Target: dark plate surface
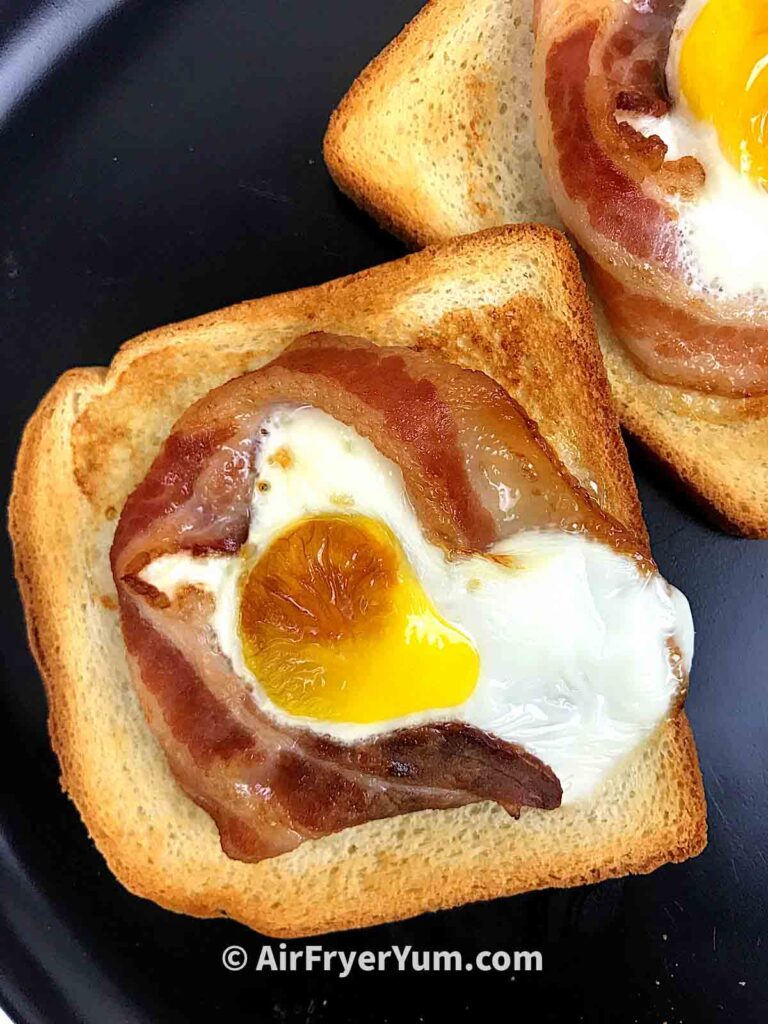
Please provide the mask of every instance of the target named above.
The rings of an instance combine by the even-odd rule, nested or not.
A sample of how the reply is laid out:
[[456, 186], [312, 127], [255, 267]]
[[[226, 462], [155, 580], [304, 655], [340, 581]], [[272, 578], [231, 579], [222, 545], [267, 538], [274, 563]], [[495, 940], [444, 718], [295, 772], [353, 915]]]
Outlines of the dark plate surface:
[[[698, 629], [698, 649], [689, 705], [708, 789], [711, 844], [699, 859], [645, 876], [575, 891], [532, 894], [321, 940], [324, 949], [383, 949], [395, 943], [431, 950], [541, 950], [545, 970], [529, 974], [388, 974], [258, 973], [251, 968], [263, 939], [236, 923], [181, 918], [127, 894], [111, 876], [57, 783], [57, 765], [47, 743], [43, 691], [26, 643], [6, 545], [2, 575], [2, 789], [0, 961], [2, 1002], [17, 1022], [328, 1021], [477, 1021], [490, 1016], [544, 1021], [763, 1022], [768, 1011], [768, 805], [766, 781], [768, 633], [765, 629], [767, 546], [714, 533], [632, 452], [660, 568], [691, 598]], [[403, 249], [335, 193], [321, 161], [320, 144], [328, 114], [356, 73], [418, 8], [417, 0], [358, 3], [353, 0], [168, 0], [157, 2], [0, 0], [0, 311], [3, 479], [7, 483], [23, 423], [59, 373], [73, 365], [108, 363], [119, 343], [141, 330], [249, 297], [325, 280], [399, 255]], [[250, 968], [231, 974], [221, 966], [222, 950], [238, 943], [252, 955]]]

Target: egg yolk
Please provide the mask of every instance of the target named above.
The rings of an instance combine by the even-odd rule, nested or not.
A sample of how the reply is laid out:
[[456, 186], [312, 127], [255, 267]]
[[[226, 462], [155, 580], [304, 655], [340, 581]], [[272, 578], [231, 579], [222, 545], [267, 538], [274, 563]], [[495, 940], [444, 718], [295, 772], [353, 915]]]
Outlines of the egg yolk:
[[681, 91], [694, 115], [713, 124], [717, 130], [720, 146], [730, 163], [760, 186], [768, 190], [768, 4], [762, 0], [708, 0], [687, 33], [681, 49], [679, 70]]
[[431, 709], [453, 707], [465, 701], [473, 692], [479, 673], [479, 654], [465, 635], [438, 615], [414, 574], [396, 537], [384, 524], [363, 516], [327, 515], [299, 521], [277, 537], [244, 575], [240, 601], [239, 628], [246, 664], [273, 703], [290, 714], [338, 722], [372, 723]]

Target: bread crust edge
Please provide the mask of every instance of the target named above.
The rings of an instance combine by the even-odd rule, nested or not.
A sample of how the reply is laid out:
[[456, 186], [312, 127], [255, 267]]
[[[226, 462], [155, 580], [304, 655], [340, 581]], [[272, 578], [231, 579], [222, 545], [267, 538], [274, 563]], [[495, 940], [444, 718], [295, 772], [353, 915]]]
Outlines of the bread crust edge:
[[[324, 881], [320, 891], [327, 897], [318, 905], [299, 898], [275, 909], [269, 900], [273, 888], [284, 883], [281, 858], [256, 865], [236, 865], [237, 878], [250, 871], [255, 883], [252, 889], [232, 889], [232, 863], [222, 854], [192, 880], [185, 870], [170, 878], [167, 871], [150, 867], [140, 848], [124, 841], [121, 830], [123, 808], [106, 800], [82, 751], [83, 721], [73, 695], [82, 681], [75, 678], [69, 657], [74, 640], [61, 625], [56, 608], [68, 592], [65, 580], [50, 571], [50, 552], [39, 545], [40, 488], [54, 484], [58, 472], [74, 499], [79, 489], [71, 471], [57, 462], [57, 454], [71, 446], [71, 426], [93, 396], [118, 383], [126, 361], [141, 359], [146, 352], [173, 343], [178, 334], [214, 317], [238, 315], [238, 307], [144, 335], [123, 347], [110, 370], [96, 368], [68, 370], [42, 401], [25, 429], [15, 470], [9, 516], [16, 571], [25, 612], [30, 646], [44, 682], [49, 704], [49, 732], [61, 766], [61, 786], [75, 804], [90, 834], [115, 875], [129, 890], [168, 909], [201, 917], [230, 916], [265, 934], [288, 937], [310, 935], [403, 919], [421, 913], [551, 886], [568, 887], [633, 873], [647, 873], [668, 862], [680, 861], [699, 853], [706, 843], [706, 806], [694, 742], [683, 711], [667, 722], [647, 748], [662, 749], [673, 770], [654, 762], [654, 770], [674, 791], [677, 802], [670, 805], [668, 820], [641, 823], [631, 845], [618, 857], [615, 836], [604, 846], [541, 864], [535, 846], [519, 859], [498, 864], [489, 856], [499, 839], [538, 820], [535, 816], [562, 812], [530, 812], [514, 823], [488, 805], [473, 805], [483, 816], [478, 835], [485, 835], [487, 857], [479, 864], [472, 855], [453, 865], [430, 866], [419, 851], [394, 851], [391, 860], [365, 873], [357, 891], [348, 890], [356, 859], [367, 864], [365, 851], [382, 831], [391, 831], [394, 819], [370, 823], [315, 843], [334, 846], [345, 859], [345, 885]], [[429, 816], [429, 832], [449, 838], [474, 818], [472, 809], [429, 811], [402, 817], [415, 820]], [[293, 294], [312, 297], [343, 284], [345, 279]], [[479, 238], [519, 234], [513, 229], [485, 232]], [[545, 228], [555, 248], [567, 244]], [[355, 277], [378, 282], [376, 270]], [[475, 244], [471, 239], [453, 243], [453, 249]], [[313, 882], [306, 869], [299, 882]], [[598, 390], [596, 400], [607, 401], [607, 387], [604, 395]], [[66, 558], [74, 553], [66, 549], [58, 553]], [[346, 846], [354, 832], [354, 850]], [[260, 302], [281, 302], [280, 296]]]

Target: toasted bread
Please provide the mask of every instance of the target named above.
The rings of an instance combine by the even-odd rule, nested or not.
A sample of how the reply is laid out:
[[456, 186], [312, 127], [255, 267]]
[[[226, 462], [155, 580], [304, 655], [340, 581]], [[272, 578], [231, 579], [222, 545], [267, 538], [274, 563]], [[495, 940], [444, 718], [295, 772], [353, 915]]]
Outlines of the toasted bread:
[[122, 347], [109, 369], [74, 369], [59, 379], [26, 428], [16, 471], [9, 521], [31, 644], [47, 686], [52, 739], [61, 763], [62, 781], [114, 873], [129, 889], [170, 909], [200, 916], [230, 916], [271, 935], [305, 935], [403, 918], [420, 912], [547, 886], [574, 885], [653, 868], [698, 853], [705, 841], [705, 805], [695, 749], [685, 714], [678, 710], [589, 802], [552, 811], [524, 810], [518, 821], [490, 802], [375, 821], [302, 846], [294, 852], [252, 865], [225, 857], [213, 821], [189, 799], [173, 779], [162, 751], [147, 727], [131, 684], [108, 559], [116, 517], [178, 415], [195, 399], [223, 381], [269, 361], [294, 337], [312, 329], [355, 334], [384, 344], [433, 346], [457, 362], [486, 371], [519, 399], [574, 474], [603, 482], [600, 501], [640, 539], [646, 538], [640, 507], [608, 389], [576, 258], [563, 237], [547, 228], [525, 226], [489, 231], [321, 286], [250, 302], [145, 334]]
[[[531, 104], [532, 0], [433, 0], [361, 74], [332, 116], [324, 146], [328, 168], [341, 189], [385, 226], [414, 246], [424, 245], [491, 226], [530, 220], [561, 226], [546, 187], [535, 146]], [[661, 461], [722, 527], [747, 536], [768, 538], [768, 399], [720, 398], [653, 381], [635, 366], [597, 309], [598, 332], [618, 413], [625, 427]]]

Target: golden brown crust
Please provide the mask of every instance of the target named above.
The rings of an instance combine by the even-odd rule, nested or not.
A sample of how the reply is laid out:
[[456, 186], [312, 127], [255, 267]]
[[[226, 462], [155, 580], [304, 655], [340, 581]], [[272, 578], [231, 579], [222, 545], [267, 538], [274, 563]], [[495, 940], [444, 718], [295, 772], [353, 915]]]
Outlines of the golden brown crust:
[[213, 822], [181, 792], [144, 720], [129, 678], [107, 558], [117, 511], [152, 459], [160, 441], [182, 409], [219, 382], [268, 360], [292, 338], [311, 328], [358, 334], [391, 343], [434, 345], [454, 359], [486, 370], [526, 405], [551, 443], [581, 476], [600, 479], [605, 507], [635, 530], [643, 530], [639, 504], [601, 366], [587, 305], [572, 253], [561, 237], [542, 228], [521, 227], [491, 231], [326, 285], [248, 303], [143, 335], [123, 347], [108, 370], [74, 370], [64, 375], [43, 401], [25, 431], [14, 480], [9, 522], [32, 648], [47, 686], [52, 740], [61, 762], [62, 782], [111, 868], [128, 888], [171, 909], [201, 916], [229, 915], [272, 935], [305, 935], [401, 918], [427, 910], [549, 885], [573, 885], [658, 866], [696, 854], [705, 842], [705, 808], [695, 750], [685, 718], [681, 713], [611, 779], [604, 793], [584, 807], [525, 813], [517, 823], [492, 804], [411, 815], [359, 826], [261, 864], [243, 864], [224, 857]]
[[[403, 32], [359, 75], [331, 118], [324, 146], [326, 162], [338, 186], [385, 227], [415, 245], [431, 244], [492, 225], [537, 219], [560, 226], [546, 188], [535, 148], [531, 110], [531, 0], [431, 0]], [[768, 538], [768, 418], [764, 399], [714, 398], [650, 380], [631, 363], [605, 323], [599, 317], [599, 334], [614, 398], [623, 424], [662, 462], [719, 525], [747, 537]]]
[[[416, 248], [507, 222], [532, 221], [561, 226], [539, 171], [538, 180], [509, 153], [509, 139], [532, 135], [530, 85], [516, 73], [515, 60], [529, 60], [532, 47], [531, 0], [491, 0], [488, 4], [468, 0], [429, 0], [415, 18], [358, 76], [332, 115], [324, 142], [324, 156], [331, 175], [343, 192], [387, 229]], [[534, 184], [527, 193], [525, 213], [516, 208], [516, 196], [525, 177]], [[535, 151], [525, 156], [537, 164]]]
[[390, 63], [397, 63], [399, 51], [429, 38], [432, 3], [428, 0], [425, 6], [382, 51], [362, 70], [332, 114], [323, 144], [323, 153], [326, 164], [338, 187], [362, 209], [375, 219], [381, 226], [415, 249], [430, 244], [430, 231], [412, 211], [421, 209], [421, 196], [415, 197], [418, 201], [414, 203], [398, 189], [393, 191], [360, 168], [347, 152], [345, 136], [351, 120], [357, 122], [364, 99], [380, 77], [388, 77]]

